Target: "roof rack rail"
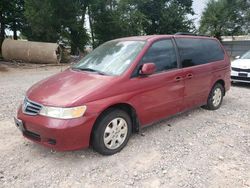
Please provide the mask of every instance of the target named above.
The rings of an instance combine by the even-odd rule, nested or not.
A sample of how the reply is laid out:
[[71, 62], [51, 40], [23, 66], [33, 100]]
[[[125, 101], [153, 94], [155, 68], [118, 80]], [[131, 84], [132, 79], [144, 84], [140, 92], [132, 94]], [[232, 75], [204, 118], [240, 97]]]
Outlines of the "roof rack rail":
[[212, 36], [202, 34], [198, 34], [186, 32], [178, 32], [173, 35], [183, 35], [196, 36], [201, 36], [210, 37]]

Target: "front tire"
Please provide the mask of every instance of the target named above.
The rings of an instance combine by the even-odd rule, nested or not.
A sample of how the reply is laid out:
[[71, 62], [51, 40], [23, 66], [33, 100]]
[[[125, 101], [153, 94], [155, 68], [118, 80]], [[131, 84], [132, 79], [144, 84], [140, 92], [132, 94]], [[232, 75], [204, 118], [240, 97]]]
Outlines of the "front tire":
[[224, 87], [219, 83], [217, 83], [212, 89], [210, 93], [208, 98], [207, 103], [204, 107], [206, 109], [211, 110], [215, 110], [219, 109], [222, 103], [224, 95]]
[[117, 109], [111, 109], [103, 113], [100, 118], [97, 121], [93, 131], [92, 144], [94, 150], [101, 154], [106, 155], [112, 155], [122, 150], [126, 145], [128, 141], [131, 134], [132, 128], [132, 122], [130, 116], [124, 111]]

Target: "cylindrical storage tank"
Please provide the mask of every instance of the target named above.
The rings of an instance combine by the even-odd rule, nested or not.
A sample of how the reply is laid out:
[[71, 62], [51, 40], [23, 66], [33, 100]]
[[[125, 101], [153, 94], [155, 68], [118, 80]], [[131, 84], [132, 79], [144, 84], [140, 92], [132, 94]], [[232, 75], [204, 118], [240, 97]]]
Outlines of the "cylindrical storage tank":
[[50, 64], [55, 64], [60, 63], [61, 57], [61, 49], [59, 45], [55, 43], [34, 42], [30, 41], [13, 40], [9, 39], [5, 39], [2, 45], [2, 55], [4, 59], [8, 60], [12, 60], [28, 62], [33, 63]]

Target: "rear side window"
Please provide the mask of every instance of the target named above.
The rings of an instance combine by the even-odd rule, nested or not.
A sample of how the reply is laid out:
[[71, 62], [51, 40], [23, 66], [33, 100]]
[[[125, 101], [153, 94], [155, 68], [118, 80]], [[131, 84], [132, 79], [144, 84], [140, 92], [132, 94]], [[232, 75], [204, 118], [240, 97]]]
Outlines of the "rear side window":
[[171, 39], [167, 40], [161, 40], [156, 42], [151, 46], [142, 59], [142, 60], [141, 64], [153, 62], [151, 63], [155, 63], [157, 69], [156, 72], [160, 72], [171, 69], [177, 68], [177, 62], [176, 53]]
[[179, 50], [181, 62], [183, 67], [187, 67], [204, 64], [216, 61], [219, 61], [224, 59], [224, 52], [219, 44], [216, 40], [210, 39], [199, 39], [181, 38], [177, 38], [176, 41]]

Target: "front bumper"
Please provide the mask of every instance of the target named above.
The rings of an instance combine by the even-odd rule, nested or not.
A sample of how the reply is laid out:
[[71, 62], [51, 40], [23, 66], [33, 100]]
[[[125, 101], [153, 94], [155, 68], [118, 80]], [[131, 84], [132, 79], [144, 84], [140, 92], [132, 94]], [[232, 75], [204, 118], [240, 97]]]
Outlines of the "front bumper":
[[23, 136], [37, 143], [56, 150], [62, 151], [71, 150], [75, 150], [88, 147], [89, 145], [92, 127], [95, 121], [95, 116], [90, 116], [92, 115], [87, 114], [80, 118], [74, 119], [66, 120], [51, 118], [39, 115], [33, 116], [24, 114], [20, 107], [18, 111], [16, 125], [19, 119], [23, 125], [23, 129], [21, 129]]
[[237, 82], [241, 82], [250, 83], [250, 73], [241, 71], [241, 72], [236, 71], [232, 70], [231, 73], [231, 80]]

